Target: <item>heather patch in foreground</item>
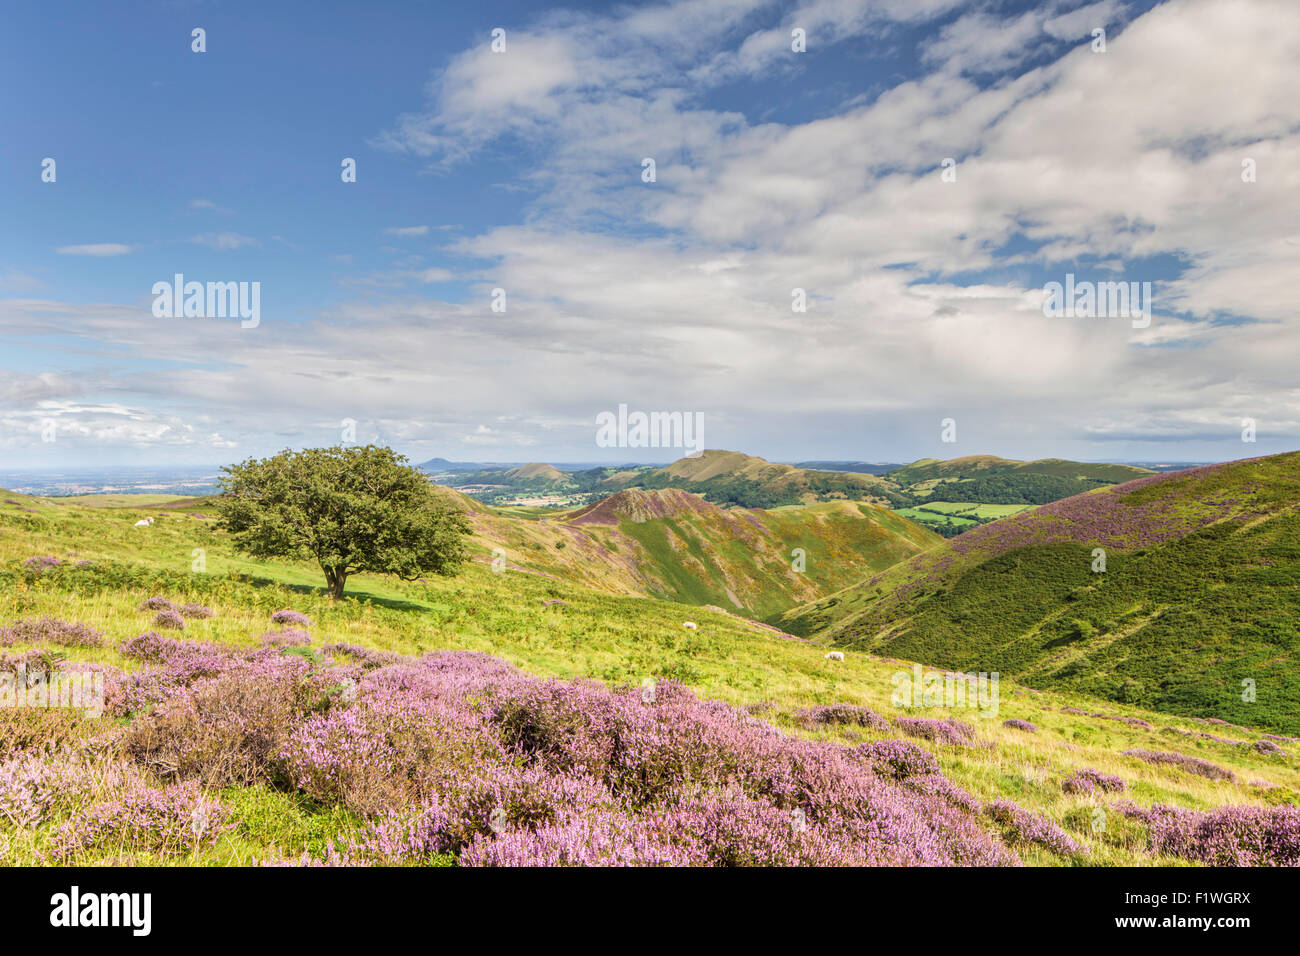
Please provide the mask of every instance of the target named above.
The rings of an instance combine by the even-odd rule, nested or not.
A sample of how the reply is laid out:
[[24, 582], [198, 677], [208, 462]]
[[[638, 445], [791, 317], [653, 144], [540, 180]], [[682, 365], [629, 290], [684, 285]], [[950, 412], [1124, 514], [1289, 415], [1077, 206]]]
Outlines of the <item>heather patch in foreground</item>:
[[27, 619], [16, 621], [5, 627], [0, 627], [0, 645], [9, 645], [19, 643], [38, 643], [45, 642], [66, 646], [97, 647], [103, 644], [103, 633], [89, 626], [47, 616], [39, 619]]
[[1175, 766], [1188, 772], [1212, 780], [1236, 781], [1236, 775], [1231, 771], [1205, 760], [1177, 753], [1163, 752], [1154, 752], [1138, 748], [1123, 751], [1123, 756], [1132, 756], [1149, 763]]
[[1004, 831], [1011, 842], [1025, 844], [1031, 843], [1040, 845], [1060, 855], [1087, 855], [1088, 850], [1051, 821], [1028, 812], [1011, 800], [1001, 799], [989, 804], [986, 810], [989, 817], [1003, 827]]
[[[343, 644], [310, 645], [307, 632], [285, 627], [243, 647], [147, 632], [118, 647], [137, 669], [53, 662], [57, 668], [99, 668], [104, 676], [108, 720], [92, 721], [65, 714], [0, 713], [0, 829], [24, 844], [28, 859], [75, 863], [226, 859], [311, 865], [1017, 865], [1021, 847], [1034, 861], [1079, 862], [1088, 849], [1046, 817], [1004, 800], [986, 804], [945, 775], [929, 744], [885, 737], [889, 729], [958, 748], [940, 751], [959, 761], [989, 753], [966, 723], [905, 717], [889, 722], [863, 706], [836, 705], [794, 713], [803, 726], [846, 726], [875, 738], [857, 747], [789, 736], [740, 708], [699, 698], [675, 680], [660, 681], [650, 696], [640, 687], [535, 678], [485, 653], [441, 652], [414, 658]], [[1252, 829], [1220, 824], [1214, 860], [1277, 858], [1277, 835], [1257, 839]], [[1114, 791], [1113, 777], [1080, 770], [1080, 792]], [[1151, 853], [1194, 852], [1152, 826]]]
[[1300, 866], [1300, 809], [1287, 805], [1277, 807], [1227, 806], [1210, 811], [1195, 811], [1157, 804], [1147, 810], [1128, 802], [1117, 807], [1128, 816], [1145, 821], [1149, 827], [1149, 852], [1170, 855], [1213, 866]]
[[[772, 865], [1015, 865], [1020, 860], [983, 825], [976, 801], [941, 776], [932, 756], [901, 740], [856, 750], [841, 745], [792, 738], [735, 707], [698, 699], [679, 683], [663, 681], [649, 700], [639, 688], [533, 678], [483, 653], [436, 653], [418, 659], [357, 655], [344, 648], [311, 659], [268, 644], [251, 649], [177, 640], [150, 633], [125, 643], [123, 652], [151, 665], [141, 672], [105, 671], [114, 712], [134, 715], [102, 742], [150, 786], [124, 773], [122, 785], [64, 820], [49, 836], [47, 855], [52, 860], [85, 860], [100, 854], [184, 855], [210, 847], [230, 829], [224, 802], [200, 787], [260, 786], [348, 814], [360, 827], [327, 854], [332, 861], [391, 864], [458, 862], [464, 865], [577, 864]], [[31, 816], [47, 791], [13, 783], [15, 798]]]

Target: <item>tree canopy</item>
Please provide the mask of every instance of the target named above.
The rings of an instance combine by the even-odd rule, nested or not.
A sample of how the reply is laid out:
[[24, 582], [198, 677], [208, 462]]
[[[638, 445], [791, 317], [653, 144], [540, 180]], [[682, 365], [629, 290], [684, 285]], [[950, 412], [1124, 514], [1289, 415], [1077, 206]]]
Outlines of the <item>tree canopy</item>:
[[467, 558], [464, 539], [470, 530], [467, 517], [438, 496], [425, 475], [387, 447], [369, 445], [285, 451], [264, 460], [251, 459], [223, 469], [220, 526], [233, 534], [237, 548], [254, 557], [290, 557], [316, 560], [323, 570], [332, 598], [341, 599], [348, 575], [361, 572], [389, 574], [408, 581], [429, 573], [444, 575], [456, 573]]

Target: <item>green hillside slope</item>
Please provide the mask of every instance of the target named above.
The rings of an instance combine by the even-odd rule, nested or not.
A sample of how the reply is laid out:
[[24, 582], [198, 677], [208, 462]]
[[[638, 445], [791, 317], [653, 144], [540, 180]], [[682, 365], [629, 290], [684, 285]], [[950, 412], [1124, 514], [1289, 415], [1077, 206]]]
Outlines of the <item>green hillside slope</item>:
[[691, 604], [717, 605], [763, 619], [808, 599], [801, 595], [830, 593], [867, 573], [883, 569], [938, 544], [941, 539], [920, 526], [873, 504], [845, 501], [816, 503], [769, 511], [718, 507], [699, 496], [677, 489], [623, 491], [569, 515], [565, 524], [585, 554], [593, 541], [620, 567], [630, 558], [648, 594]]
[[[999, 671], [1039, 688], [1064, 688], [1175, 713], [1248, 722], [1294, 735], [1300, 731], [1300, 456], [1294, 453], [1145, 478], [1081, 495], [983, 526], [849, 589], [788, 613], [779, 622], [788, 630], [962, 670]], [[1097, 548], [1105, 550], [1105, 571], [1094, 571]]]
[[[19, 659], [34, 652], [70, 662], [140, 670], [142, 662], [121, 652], [123, 644], [156, 626], [142, 602], [157, 594], [177, 603], [201, 602], [212, 616], [186, 620], [178, 639], [252, 650], [262, 644], [272, 611], [291, 606], [311, 618], [310, 645], [281, 651], [325, 660], [329, 644], [408, 655], [447, 649], [491, 653], [535, 675], [632, 685], [676, 678], [704, 697], [740, 706], [789, 734], [853, 746], [900, 737], [899, 718], [917, 716], [891, 703], [900, 662], [849, 651], [843, 661], [826, 660], [825, 647], [725, 613], [646, 598], [616, 596], [566, 579], [511, 567], [500, 574], [477, 562], [456, 578], [405, 582], [362, 573], [339, 603], [327, 600], [317, 567], [290, 560], [253, 561], [239, 556], [213, 524], [210, 502], [178, 510], [155, 500], [132, 507], [1, 494], [0, 531], [0, 627], [48, 616], [101, 630], [103, 642], [42, 644], [13, 633], [0, 657]], [[996, 712], [933, 710], [933, 717], [958, 717], [972, 725], [977, 745], [965, 747], [912, 737], [954, 784], [980, 804], [1008, 798], [1066, 831], [1089, 851], [1086, 856], [1064, 856], [1033, 842], [1016, 846], [1025, 863], [1041, 865], [1165, 865], [1188, 862], [1152, 848], [1145, 825], [1118, 810], [1120, 799], [1201, 810], [1225, 806], [1272, 806], [1295, 800], [1300, 778], [1290, 741], [1274, 753], [1254, 748], [1260, 735], [1244, 727], [1217, 727], [1126, 706], [1103, 706], [1074, 692], [1038, 693], [1004, 679]], [[75, 862], [90, 864], [244, 865], [306, 854], [321, 861], [333, 845], [365, 834], [368, 820], [295, 790], [258, 783], [213, 789], [230, 815], [219, 837], [189, 852], [166, 855], [126, 841], [84, 851]], [[79, 812], [62, 807], [46, 821], [23, 827], [0, 818], [0, 865], [41, 863], [57, 830]], [[1111, 774], [1124, 780], [1125, 792], [1104, 797], [1066, 789], [1065, 782], [1082, 772]], [[802, 709], [835, 704], [828, 713], [854, 715], [853, 707], [867, 707], [890, 723], [880, 727], [810, 718]], [[1176, 753], [1226, 769], [1231, 775], [1201, 776], [1175, 764], [1144, 761], [1137, 753]], [[122, 720], [93, 722], [124, 732], [148, 715], [147, 707]], [[22, 717], [13, 708], [0, 710], [0, 725]], [[1034, 732], [1002, 723], [1009, 718], [1032, 724]], [[1105, 811], [1106, 827], [1095, 827], [1099, 807]]]

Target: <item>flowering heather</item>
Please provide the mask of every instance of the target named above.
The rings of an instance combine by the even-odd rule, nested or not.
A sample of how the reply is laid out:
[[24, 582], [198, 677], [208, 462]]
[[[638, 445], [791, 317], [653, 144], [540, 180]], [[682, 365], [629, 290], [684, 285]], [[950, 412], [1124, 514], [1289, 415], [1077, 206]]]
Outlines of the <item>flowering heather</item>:
[[18, 673], [20, 669], [25, 670], [32, 679], [38, 672], [47, 673], [57, 668], [63, 658], [63, 653], [46, 649], [37, 648], [18, 655], [11, 655], [0, 653], [0, 672]]
[[1123, 752], [1123, 756], [1131, 756], [1153, 764], [1160, 764], [1176, 766], [1190, 773], [1213, 780], [1223, 780], [1235, 783], [1237, 778], [1233, 772], [1202, 759], [1176, 753], [1156, 752], [1135, 748]]
[[[371, 670], [363, 679], [356, 705], [310, 716], [292, 735], [281, 755], [287, 778], [314, 798], [343, 804], [374, 818], [374, 830], [356, 852], [387, 862], [453, 852], [466, 864], [559, 861], [713, 864], [824, 862], [950, 865], [1016, 863], [1015, 855], [991, 839], [971, 813], [943, 796], [903, 787], [842, 746], [792, 739], [734, 707], [700, 700], [675, 681], [661, 682], [649, 703], [635, 686], [614, 690], [593, 682], [538, 681], [487, 655], [442, 653]], [[499, 832], [490, 824], [499, 810], [506, 824]]]
[[935, 719], [898, 717], [895, 722], [903, 732], [910, 736], [926, 739], [936, 743], [947, 744], [955, 746], [969, 746], [975, 742], [975, 732], [973, 726], [951, 719], [939, 720]]
[[1013, 718], [1003, 722], [1004, 727], [1031, 733], [1037, 733], [1038, 727], [1029, 721]]
[[1153, 725], [1145, 719], [1125, 716], [1109, 715], [1099, 713], [1091, 715], [1099, 718], [1121, 722], [1129, 725], [1146, 729], [1154, 729]]
[[[133, 673], [104, 668], [108, 711], [134, 715], [124, 727], [113, 726], [112, 758], [135, 773], [110, 792], [90, 793], [48, 840], [50, 859], [73, 863], [98, 853], [179, 855], [212, 845], [225, 824], [222, 806], [200, 789], [252, 785], [292, 791], [354, 813], [363, 821], [351, 842], [331, 850], [333, 860], [363, 863], [459, 862], [467, 866], [543, 863], [730, 865], [1012, 865], [1019, 858], [982, 825], [979, 802], [943, 777], [933, 756], [907, 741], [883, 741], [860, 749], [790, 737], [738, 708], [698, 698], [676, 681], [662, 681], [649, 701], [636, 686], [613, 689], [591, 681], [540, 680], [486, 654], [444, 652], [413, 658], [335, 647], [338, 656], [315, 661], [271, 647], [238, 648], [147, 633], [122, 644], [122, 653], [149, 665]], [[15, 753], [69, 740], [71, 715], [38, 713], [27, 723], [0, 721], [0, 766]], [[44, 811], [41, 784], [15, 763], [3, 796], [25, 818]], [[144, 786], [144, 776], [165, 781], [163, 789]]]
[[1198, 739], [1207, 739], [1216, 742], [1236, 746], [1248, 745], [1249, 741], [1238, 739], [1224, 738], [1207, 732], [1186, 730], [1181, 728], [1171, 728], [1165, 728], [1165, 732], [1170, 732], [1188, 737], [1194, 737]]
[[883, 740], [859, 746], [857, 752], [868, 758], [877, 771], [898, 779], [921, 775], [939, 774], [940, 770], [937, 759], [928, 751], [909, 741], [897, 740]]
[[1062, 783], [1062, 790], [1067, 793], [1076, 794], [1093, 794], [1098, 788], [1106, 792], [1123, 792], [1127, 784], [1118, 776], [1105, 775], [1091, 768], [1081, 768], [1075, 772]]
[[47, 807], [56, 793], [56, 788], [53, 784], [47, 761], [28, 756], [0, 762], [0, 817], [20, 827], [34, 827], [47, 817]]
[[49, 854], [56, 862], [67, 862], [83, 851], [109, 847], [173, 855], [188, 853], [214, 844], [228, 827], [226, 821], [227, 811], [217, 799], [204, 795], [195, 784], [187, 783], [161, 789], [142, 787], [129, 790], [119, 798], [97, 804], [57, 828], [51, 839]]
[[227, 668], [230, 661], [230, 650], [214, 643], [182, 641], [166, 637], [150, 631], [120, 645], [118, 650], [126, 656], [153, 663], [163, 665], [173, 675], [181, 679], [187, 680], [202, 676], [212, 676]]
[[863, 706], [845, 704], [826, 705], [800, 710], [796, 716], [805, 722], [811, 724], [836, 725], [853, 725], [879, 730], [886, 730], [889, 726], [888, 720]]
[[1002, 827], [1014, 843], [1028, 843], [1037, 844], [1059, 855], [1088, 855], [1088, 850], [1063, 831], [1059, 826], [1049, 820], [1030, 813], [1014, 802], [1006, 799], [1001, 799], [991, 803], [985, 808], [988, 816]]
[[18, 756], [25, 752], [38, 753], [47, 753], [66, 745], [72, 745], [84, 737], [88, 721], [69, 709], [15, 708], [0, 708], [0, 760]]
[[179, 630], [184, 628], [185, 624], [183, 616], [178, 612], [171, 610], [161, 610], [155, 616], [153, 622], [154, 626], [159, 628], [166, 629]]
[[1161, 482], [1197, 484], [1226, 466], [1218, 464], [1183, 471], [1175, 475], [1157, 474], [1046, 504], [1032, 511], [980, 526], [950, 540], [954, 553], [1002, 554], [1014, 548], [1068, 541], [1087, 541], [1108, 549], [1144, 548], [1179, 538], [1216, 521], [1242, 513], [1241, 502], [1234, 499], [1212, 500], [1203, 495], [1197, 495], [1201, 508], [1187, 509], [1183, 505], [1186, 495], [1140, 494], [1147, 487]]
[[1076, 715], [1086, 716], [1101, 719], [1111, 720], [1146, 729], [1154, 729], [1153, 725], [1145, 719], [1125, 716], [1111, 715], [1099, 712], [1091, 712], [1070, 706], [1064, 706], [1060, 708], [1061, 712]]
[[206, 619], [213, 616], [213, 612], [206, 606], [196, 603], [187, 603], [180, 608], [180, 612], [184, 618], [202, 619]]
[[139, 605], [138, 610], [163, 610], [178, 611], [177, 605], [164, 597], [155, 595], [145, 600]]
[[335, 643], [323, 646], [322, 651], [329, 654], [338, 654], [349, 658], [365, 669], [377, 668], [399, 663], [405, 660], [402, 655], [390, 652], [378, 651], [361, 646], [343, 643]]
[[310, 628], [314, 623], [305, 615], [297, 611], [290, 609], [282, 609], [272, 614], [271, 619], [271, 623], [282, 625], [292, 625], [296, 627]]
[[[207, 786], [247, 785], [274, 777], [272, 766], [289, 735], [325, 697], [326, 677], [309, 673], [311, 665], [300, 657], [277, 656], [252, 660], [228, 655], [219, 673], [198, 678], [187, 686], [171, 684], [162, 700], [150, 713], [137, 716], [123, 736], [123, 747], [137, 761], [165, 778], [196, 779]], [[190, 678], [189, 661], [181, 660], [182, 673]], [[177, 658], [171, 658], [168, 665], [176, 666]]]
[[56, 557], [48, 555], [35, 556], [30, 557], [24, 561], [24, 567], [36, 570], [44, 570], [59, 566], [63, 563]]
[[140, 774], [133, 768], [107, 756], [85, 754], [65, 741], [57, 745], [19, 751], [9, 758], [0, 760], [0, 817], [22, 827], [34, 827], [62, 813], [79, 812], [84, 804], [105, 793], [140, 784]]
[[906, 777], [902, 782], [906, 787], [919, 793], [933, 795], [954, 806], [973, 814], [981, 812], [983, 805], [980, 800], [941, 774], [933, 773]]
[[1276, 743], [1270, 740], [1262, 739], [1253, 744], [1252, 749], [1263, 754], [1281, 756], [1287, 756], [1286, 751]]
[[1149, 852], [1175, 856], [1215, 866], [1300, 866], [1300, 809], [1290, 805], [1274, 807], [1228, 806], [1209, 811], [1187, 810], [1158, 804], [1146, 810], [1129, 802], [1115, 806], [1127, 815], [1143, 820], [1149, 825]]
[[36, 620], [28, 619], [15, 622], [8, 626], [0, 629], [0, 645], [11, 645], [17, 643], [52, 643], [66, 646], [97, 647], [103, 644], [103, 636], [101, 632], [86, 625], [68, 622], [47, 616]]
[[287, 628], [281, 631], [274, 631], [263, 633], [259, 639], [263, 645], [278, 647], [307, 646], [312, 643], [312, 638], [309, 632], [294, 628]]

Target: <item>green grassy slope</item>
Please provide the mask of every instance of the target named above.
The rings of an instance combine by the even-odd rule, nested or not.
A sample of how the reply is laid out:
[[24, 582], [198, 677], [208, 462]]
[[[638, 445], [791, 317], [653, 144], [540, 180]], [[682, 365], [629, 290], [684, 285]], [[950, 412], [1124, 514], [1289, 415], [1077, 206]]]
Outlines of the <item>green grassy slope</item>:
[[888, 504], [896, 489], [887, 479], [868, 474], [818, 471], [769, 462], [764, 459], [726, 450], [709, 449], [694, 458], [686, 457], [660, 469], [644, 469], [614, 473], [603, 479], [602, 485], [608, 489], [637, 488], [653, 489], [679, 487], [702, 495], [715, 503], [767, 508], [823, 500], [849, 499]]
[[777, 614], [813, 594], [827, 594], [868, 573], [879, 570], [936, 545], [940, 539], [922, 527], [875, 505], [855, 502], [825, 502], [772, 511], [720, 508], [677, 488], [651, 491], [629, 490], [571, 514], [567, 527], [597, 542], [618, 558], [632, 559], [650, 594], [690, 604], [717, 605], [761, 618]]
[[[1295, 735], [1300, 729], [1300, 454], [1292, 453], [1144, 479], [1082, 495], [986, 525], [844, 591], [788, 613], [778, 623], [790, 630], [960, 669], [999, 671], [1041, 688], [1066, 688], [1169, 712], [1243, 722]], [[1105, 573], [1093, 571], [1095, 547], [1105, 549]]]
[[[92, 625], [106, 632], [105, 647], [65, 649], [69, 658], [137, 667], [117, 652], [116, 645], [149, 629], [151, 615], [137, 608], [151, 594], [207, 604], [215, 613], [211, 619], [189, 621], [180, 637], [253, 647], [275, 609], [292, 606], [314, 618], [314, 645], [340, 641], [405, 653], [444, 649], [480, 650], [501, 657], [533, 674], [639, 684], [647, 677], [680, 679], [702, 695], [747, 707], [791, 733], [847, 742], [898, 735], [859, 728], [808, 728], [795, 718], [797, 709], [815, 704], [860, 703], [890, 717], [902, 713], [889, 702], [899, 662], [849, 650], [843, 663], [824, 659], [826, 648], [727, 614], [640, 597], [621, 597], [552, 576], [513, 569], [498, 574], [478, 563], [457, 578], [404, 583], [362, 574], [349, 582], [349, 598], [333, 606], [324, 593], [319, 570], [304, 563], [242, 559], [199, 507], [180, 513], [150, 508], [87, 507], [74, 499], [33, 499], [1, 493], [19, 504], [0, 506], [0, 623], [47, 614]], [[1257, 737], [1245, 728], [1213, 728], [1219, 740], [1204, 736], [1206, 725], [1184, 718], [1155, 715], [1132, 706], [1104, 706], [1105, 714], [1149, 721], [1148, 727], [1098, 717], [1099, 704], [1074, 692], [1038, 693], [1003, 680], [997, 717], [958, 712], [989, 746], [958, 748], [919, 742], [936, 754], [947, 776], [983, 800], [1009, 797], [1057, 822], [1090, 848], [1089, 865], [1147, 865], [1179, 862], [1144, 853], [1142, 833], [1098, 797], [1062, 793], [1061, 780], [1083, 766], [1124, 777], [1134, 801], [1198, 808], [1296, 800], [1300, 770], [1294, 757], [1262, 754], [1224, 740]], [[235, 829], [198, 854], [152, 861], [167, 864], [243, 864], [307, 850], [319, 855], [327, 839], [353, 831], [358, 821], [294, 795], [255, 787], [224, 790], [221, 797], [233, 809]], [[1188, 753], [1234, 770], [1240, 781], [1212, 780], [1120, 755], [1132, 747]], [[36, 830], [7, 829], [3, 863], [34, 863], [49, 826]], [[26, 558], [50, 554], [64, 563], [46, 572], [23, 567]], [[1032, 721], [1040, 731], [1031, 735], [1001, 726], [1011, 717]], [[1026, 862], [1061, 865], [1065, 859], [1029, 848]], [[1107, 826], [1094, 832], [1094, 810], [1105, 811]], [[194, 571], [195, 548], [201, 548], [207, 570]], [[154, 526], [135, 529], [133, 522], [154, 515]], [[694, 632], [681, 626], [687, 618], [700, 624]], [[10, 654], [28, 649], [22, 644], [4, 648]]]
[[999, 458], [995, 456], [969, 456], [949, 460], [923, 459], [888, 473], [886, 477], [902, 487], [935, 480], [947, 480], [1030, 474], [1111, 482], [1122, 482], [1152, 474], [1151, 470], [1133, 466], [1102, 463], [1084, 463], [1058, 459], [1045, 459], [1030, 461], [1019, 461]]

